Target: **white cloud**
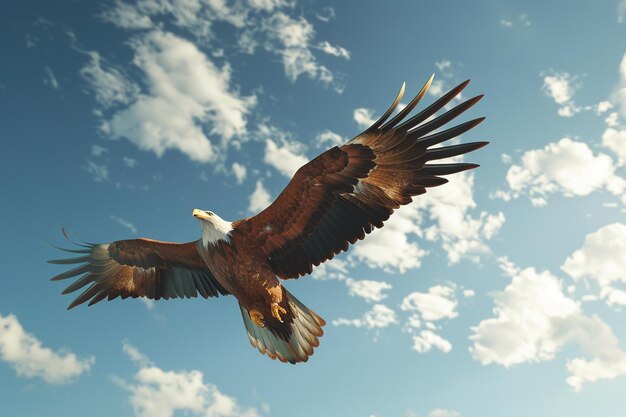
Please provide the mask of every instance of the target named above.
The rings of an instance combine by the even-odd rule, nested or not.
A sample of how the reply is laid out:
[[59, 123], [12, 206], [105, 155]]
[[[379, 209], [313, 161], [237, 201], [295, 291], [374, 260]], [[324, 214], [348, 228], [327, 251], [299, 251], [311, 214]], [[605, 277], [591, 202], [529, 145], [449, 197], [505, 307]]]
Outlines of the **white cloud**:
[[558, 104], [562, 105], [567, 103], [572, 99], [576, 89], [572, 83], [573, 80], [569, 73], [564, 72], [562, 73], [553, 73], [553, 74], [544, 76], [544, 83], [542, 87], [545, 94], [553, 99]]
[[582, 110], [580, 107], [576, 106], [573, 100], [574, 94], [580, 87], [577, 77], [572, 76], [566, 72], [555, 72], [551, 71], [544, 75], [542, 90], [547, 96], [552, 98], [555, 102], [561, 106], [558, 111], [559, 116], [570, 117]]
[[500, 22], [501, 25], [505, 27], [509, 28], [513, 27], [513, 22], [509, 20], [505, 19], [501, 19]]
[[336, 133], [329, 130], [324, 130], [326, 131], [321, 132], [316, 135], [315, 140], [319, 145], [319, 147], [325, 146], [323, 145], [327, 143], [329, 144], [326, 146], [340, 146], [344, 144], [347, 140], [340, 135]]
[[231, 86], [231, 68], [226, 64], [220, 70], [192, 43], [172, 34], [156, 30], [133, 40], [132, 45], [135, 52], [134, 63], [144, 72], [148, 86], [148, 94], [142, 94], [128, 107], [114, 114], [104, 125], [104, 131], [114, 138], [126, 138], [143, 150], [152, 151], [159, 157], [168, 149], [177, 149], [192, 159], [201, 162], [214, 162], [217, 158], [215, 147], [205, 134], [203, 128], [204, 122], [210, 125], [209, 133], [220, 136], [224, 146], [234, 135], [241, 136], [246, 134], [246, 115], [256, 102], [256, 96], [241, 97]]
[[265, 188], [261, 179], [259, 179], [256, 184], [255, 190], [250, 196], [250, 200], [248, 210], [253, 213], [257, 213], [261, 211], [271, 204], [272, 201], [269, 192]]
[[464, 292], [463, 293], [464, 297], [468, 298], [476, 296], [475, 295], [475, 291], [471, 289], [466, 289], [462, 291]]
[[618, 3], [617, 14], [617, 20], [619, 24], [623, 23], [626, 19], [626, 0], [622, 0]]
[[152, 27], [153, 23], [150, 18], [150, 17], [145, 14], [145, 11], [140, 10], [138, 7], [130, 5], [118, 0], [115, 1], [115, 6], [104, 11], [101, 15], [102, 19], [125, 29], [147, 29]]
[[619, 126], [619, 114], [616, 112], [611, 112], [604, 120], [608, 127], [615, 127]]
[[602, 101], [597, 104], [595, 108], [596, 112], [596, 114], [600, 115], [600, 114], [604, 113], [613, 108], [613, 106], [610, 101]]
[[92, 145], [91, 151], [91, 155], [95, 157], [99, 157], [103, 155], [108, 152], [108, 149], [105, 148], [98, 145]]
[[458, 314], [456, 310], [458, 303], [455, 297], [453, 287], [438, 285], [429, 288], [427, 293], [418, 292], [414, 292], [406, 296], [401, 303], [401, 309], [404, 311], [419, 312], [424, 320], [429, 321], [436, 321], [446, 318], [451, 319], [456, 318]]
[[612, 151], [617, 155], [618, 159], [618, 164], [621, 166], [626, 166], [626, 129], [615, 129], [610, 127], [605, 130], [602, 136], [602, 145]]
[[603, 227], [594, 232], [587, 235], [583, 246], [566, 259], [561, 269], [570, 275], [574, 280], [578, 281], [584, 278], [590, 278], [597, 282], [601, 290], [600, 295], [611, 305], [626, 305], [623, 291], [615, 288], [618, 285], [626, 285], [626, 249], [626, 225], [619, 223], [614, 223]]
[[435, 62], [435, 66], [440, 70], [438, 71], [445, 71], [451, 69], [452, 64], [451, 61], [444, 59], [444, 60], [437, 62]]
[[45, 66], [45, 72], [44, 85], [48, 86], [54, 89], [59, 89], [59, 84], [57, 79], [55, 75], [49, 66]]
[[80, 359], [73, 353], [65, 351], [56, 352], [49, 348], [42, 346], [41, 342], [33, 335], [25, 331], [15, 315], [4, 316], [0, 315], [0, 358], [11, 366], [16, 372], [18, 376], [29, 378], [38, 377], [51, 384], [59, 384], [68, 383], [90, 369], [95, 362], [95, 357]]
[[429, 351], [434, 348], [438, 349], [445, 353], [451, 352], [452, 347], [451, 343], [447, 340], [435, 333], [431, 330], [423, 330], [418, 334], [413, 336], [413, 349], [420, 353], [425, 353]]
[[567, 360], [567, 369], [570, 374], [565, 381], [578, 392], [584, 383], [604, 379], [610, 379], [626, 374], [626, 353], [619, 349], [618, 342], [608, 325], [596, 316], [587, 316], [583, 314], [579, 304], [564, 294], [561, 281], [548, 271], [538, 272], [533, 268], [526, 268], [513, 277], [510, 284], [502, 291], [495, 295], [494, 317], [482, 321], [472, 329], [473, 333], [470, 338], [474, 343], [470, 350], [473, 357], [484, 365], [494, 363], [507, 367], [527, 362], [538, 362], [552, 360], [559, 351], [568, 343], [574, 343], [591, 359], [576, 358]]
[[481, 254], [485, 254], [490, 252], [486, 242], [498, 233], [505, 221], [504, 213], [491, 214], [485, 211], [472, 215], [471, 211], [477, 207], [473, 197], [474, 173], [463, 172], [450, 177], [450, 183], [429, 189], [426, 194], [416, 197], [414, 205], [425, 212], [432, 225], [423, 228], [424, 236], [428, 241], [441, 241], [443, 249], [447, 252], [449, 263], [456, 263], [465, 258], [477, 263]]
[[363, 298], [366, 302], [379, 302], [388, 296], [382, 292], [393, 288], [389, 283], [383, 281], [363, 280], [355, 280], [350, 278], [346, 278], [345, 283], [348, 288], [350, 296], [355, 296]]
[[236, 162], [235, 161], [232, 165], [232, 171], [235, 176], [236, 180], [239, 185], [243, 183], [245, 181], [247, 174], [247, 170], [245, 165], [240, 164]]
[[331, 322], [335, 326], [342, 326], [340, 325], [354, 326], [358, 328], [363, 327], [370, 329], [377, 329], [384, 328], [397, 323], [397, 317], [395, 312], [388, 307], [382, 304], [376, 304], [360, 318], [356, 319], [351, 319], [339, 318]]
[[300, 167], [308, 162], [308, 158], [304, 154], [303, 145], [295, 141], [282, 140], [278, 143], [271, 139], [267, 139], [264, 158], [264, 162], [272, 166], [282, 174], [290, 178], [291, 178]]
[[91, 175], [92, 173], [92, 178], [97, 182], [103, 182], [108, 181], [108, 168], [106, 164], [98, 164], [90, 160], [87, 160], [87, 164], [85, 168]]
[[342, 47], [333, 45], [326, 41], [322, 41], [318, 46], [318, 48], [327, 54], [338, 57], [348, 60], [350, 59], [350, 54], [348, 50]]
[[123, 162], [126, 167], [133, 168], [138, 164], [138, 161], [136, 159], [124, 156], [122, 159]]
[[573, 140], [569, 138], [563, 138], [557, 142], [546, 145], [543, 149], [531, 150], [524, 153], [521, 160], [521, 164], [511, 166], [507, 173], [507, 179], [510, 189], [508, 197], [516, 198], [523, 194], [529, 195], [534, 205], [545, 205], [547, 196], [553, 193], [559, 193], [567, 197], [587, 195], [597, 190], [606, 189], [615, 195], [621, 195], [626, 187], [625, 181], [614, 174], [615, 169], [612, 159], [607, 155], [599, 152], [596, 156], [586, 143]]
[[389, 272], [398, 271], [402, 273], [411, 268], [418, 268], [421, 264], [421, 259], [427, 253], [415, 243], [408, 240], [410, 235], [421, 236], [421, 217], [419, 211], [415, 209], [414, 203], [397, 209], [381, 229], [375, 229], [362, 241], [357, 242], [350, 251], [349, 260], [353, 263], [364, 263], [371, 268], [381, 268]]
[[[316, 79], [327, 85], [331, 85], [339, 92], [343, 91], [343, 86], [337, 82], [336, 76], [324, 65], [319, 64], [311, 50], [315, 32], [313, 25], [303, 17], [293, 18], [282, 12], [276, 12], [262, 23], [261, 29], [268, 35], [268, 41], [265, 46], [266, 49], [281, 56], [285, 73], [290, 81], [295, 82], [301, 75], [305, 75], [312, 79]], [[343, 48], [334, 46], [327, 42], [322, 42], [319, 47], [326, 53], [333, 52], [345, 58], [349, 57], [349, 52]], [[246, 49], [253, 49], [254, 45], [248, 45]], [[251, 43], [251, 34], [246, 39]]]
[[125, 76], [122, 72], [111, 65], [96, 52], [85, 52], [90, 58], [89, 62], [81, 69], [80, 74], [89, 84], [97, 102], [102, 108], [107, 109], [115, 105], [121, 104], [123, 105], [128, 104], [138, 96], [140, 91], [139, 87]]
[[129, 221], [123, 218], [114, 215], [110, 215], [110, 218], [123, 227], [127, 229], [134, 234], [137, 234], [138, 231], [136, 227]]
[[248, 0], [249, 5], [256, 9], [268, 11], [271, 11], [277, 8], [283, 7], [283, 6], [287, 5], [287, 1], [283, 0]]
[[321, 21], [326, 23], [330, 21], [330, 20], [334, 20], [336, 17], [335, 9], [331, 6], [327, 6], [322, 8], [323, 14], [321, 13], [316, 13], [316, 17]]
[[204, 382], [204, 376], [202, 372], [197, 370], [187, 371], [165, 371], [154, 364], [136, 348], [125, 341], [123, 349], [139, 368], [135, 374], [133, 383], [127, 382], [118, 378], [117, 382], [130, 393], [129, 400], [136, 417], [171, 417], [178, 411], [206, 417], [259, 417], [257, 409], [240, 406], [235, 398], [222, 393], [214, 384]]
[[365, 129], [372, 125], [376, 121], [373, 117], [374, 115], [374, 111], [370, 109], [364, 108], [356, 108], [353, 113], [353, 117], [360, 129]]
[[[420, 353], [425, 353], [434, 348], [438, 349], [445, 353], [449, 352], [452, 348], [451, 343], [440, 335], [436, 333], [437, 327], [434, 322], [444, 319], [455, 319], [458, 315], [457, 309], [458, 303], [455, 294], [455, 288], [449, 286], [437, 285], [430, 288], [425, 293], [421, 292], [415, 292], [411, 293], [404, 298], [400, 306], [401, 309], [410, 313], [402, 330], [412, 334], [413, 345], [413, 349]], [[415, 334], [415, 330], [421, 328], [423, 322], [427, 329]]]
[[504, 213], [491, 214], [484, 211], [474, 215], [470, 212], [476, 207], [473, 196], [474, 173], [459, 173], [450, 178], [450, 182], [442, 186], [430, 188], [426, 194], [415, 197], [414, 202], [395, 211], [382, 229], [376, 229], [363, 241], [354, 246], [349, 256], [350, 260], [364, 262], [370, 267], [376, 267], [391, 271], [403, 272], [411, 268], [418, 268], [421, 264], [421, 258], [428, 253], [408, 238], [413, 236], [441, 243], [443, 249], [447, 254], [450, 263], [458, 263], [462, 258], [477, 262], [481, 255], [491, 252], [486, 242], [498, 233], [505, 221]]

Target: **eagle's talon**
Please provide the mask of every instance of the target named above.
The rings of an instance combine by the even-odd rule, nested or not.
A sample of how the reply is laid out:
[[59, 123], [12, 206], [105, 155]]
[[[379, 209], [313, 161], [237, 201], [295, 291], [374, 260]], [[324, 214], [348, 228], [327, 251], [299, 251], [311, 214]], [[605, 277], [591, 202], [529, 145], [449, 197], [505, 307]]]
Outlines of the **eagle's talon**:
[[258, 326], [263, 328], [265, 327], [264, 318], [263, 314], [261, 313], [257, 310], [253, 310], [249, 312], [249, 315], [252, 321]]
[[282, 323], [283, 321], [280, 315], [281, 314], [287, 314], [287, 311], [276, 302], [274, 300], [271, 305], [272, 316]]

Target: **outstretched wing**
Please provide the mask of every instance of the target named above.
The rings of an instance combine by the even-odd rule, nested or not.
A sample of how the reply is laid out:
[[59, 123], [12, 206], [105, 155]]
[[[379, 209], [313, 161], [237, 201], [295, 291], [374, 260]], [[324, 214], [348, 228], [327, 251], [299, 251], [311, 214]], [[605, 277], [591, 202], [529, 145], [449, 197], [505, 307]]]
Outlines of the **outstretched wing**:
[[392, 105], [383, 116], [364, 132], [340, 147], [333, 147], [300, 168], [285, 189], [271, 205], [259, 214], [244, 221], [238, 226], [251, 236], [256, 236], [275, 273], [283, 279], [299, 277], [312, 272], [312, 268], [340, 253], [387, 220], [395, 209], [412, 201], [412, 197], [426, 192], [426, 188], [440, 185], [447, 182], [442, 176], [474, 168], [479, 165], [466, 163], [432, 164], [427, 162], [468, 153], [483, 146], [488, 142], [478, 142], [435, 148], [431, 147], [462, 134], [481, 122], [485, 118], [478, 118], [441, 131], [435, 131], [461, 114], [481, 99], [482, 95], [469, 99], [437, 117], [430, 119], [465, 88], [469, 80], [456, 87], [416, 115], [404, 120], [425, 94], [433, 79], [432, 75], [419, 93], [404, 109], [387, 122], [403, 96], [404, 84]]
[[229, 294], [209, 271], [197, 250], [198, 241], [180, 244], [143, 239], [117, 241], [109, 244], [80, 244], [81, 249], [59, 249], [81, 255], [77, 257], [53, 260], [48, 263], [67, 265], [72, 264], [81, 264], [75, 268], [53, 277], [54, 281], [81, 276], [64, 290], [63, 294], [71, 293], [89, 285], [67, 308], [70, 309], [89, 300], [89, 306], [105, 299], [146, 297], [151, 299], [188, 298], [195, 297], [199, 294], [205, 298]]

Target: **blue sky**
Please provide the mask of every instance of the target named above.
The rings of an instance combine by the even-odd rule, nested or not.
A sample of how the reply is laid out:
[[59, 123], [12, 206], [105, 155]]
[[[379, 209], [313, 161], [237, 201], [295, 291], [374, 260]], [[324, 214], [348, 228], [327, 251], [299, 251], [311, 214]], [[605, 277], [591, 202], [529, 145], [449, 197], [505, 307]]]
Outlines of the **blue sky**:
[[[626, 46], [626, 1], [504, 1], [292, 2], [285, 0], [209, 1], [141, 0], [124, 3], [79, 1], [31, 2], [4, 1], [0, 6], [0, 117], [3, 250], [0, 301], [0, 414], [8, 416], [342, 416], [346, 417], [623, 416], [626, 381], [626, 257]], [[492, 144], [465, 158], [482, 166], [472, 173], [459, 175], [396, 213], [385, 227], [306, 278], [285, 283], [291, 292], [327, 320], [326, 332], [309, 363], [292, 366], [268, 360], [250, 347], [234, 299], [154, 301], [121, 300], [65, 311], [72, 298], [60, 295], [63, 286], [47, 280], [62, 269], [45, 263], [60, 253], [43, 242], [66, 246], [60, 231], [63, 225], [84, 240], [105, 242], [142, 236], [171, 241], [197, 240], [201, 229], [190, 213], [193, 208], [209, 209], [232, 221], [262, 209], [282, 190], [297, 167], [330, 146], [354, 136], [389, 105], [404, 80], [410, 96], [434, 71], [437, 78], [427, 102], [469, 77], [472, 81], [463, 96], [486, 95], [462, 120], [485, 115], [488, 119], [461, 140], [489, 140]]]

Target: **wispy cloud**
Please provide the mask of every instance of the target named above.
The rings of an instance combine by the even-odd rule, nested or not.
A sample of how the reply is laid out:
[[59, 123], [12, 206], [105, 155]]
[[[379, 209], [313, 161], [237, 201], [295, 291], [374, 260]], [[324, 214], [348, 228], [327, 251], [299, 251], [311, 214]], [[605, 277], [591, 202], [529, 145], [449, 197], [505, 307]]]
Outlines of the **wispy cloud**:
[[59, 84], [55, 75], [49, 66], [45, 66], [45, 72], [44, 85], [48, 86], [54, 89], [59, 89]]
[[134, 234], [137, 234], [138, 231], [136, 227], [129, 221], [123, 218], [113, 215], [111, 215], [110, 218], [117, 223], [123, 227], [124, 227], [130, 231]]
[[95, 362], [95, 357], [80, 359], [73, 353], [63, 350], [56, 352], [49, 348], [43, 346], [39, 339], [24, 330], [15, 315], [4, 316], [0, 315], [0, 358], [14, 369], [18, 376], [29, 378], [40, 378], [51, 384], [62, 384], [70, 382], [85, 372], [89, 371]]

